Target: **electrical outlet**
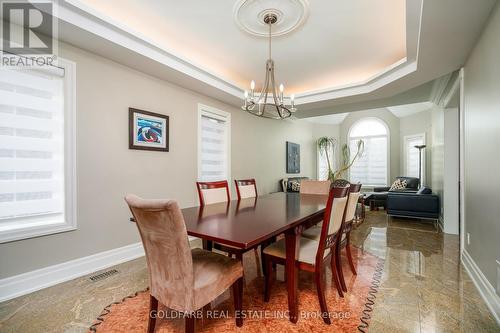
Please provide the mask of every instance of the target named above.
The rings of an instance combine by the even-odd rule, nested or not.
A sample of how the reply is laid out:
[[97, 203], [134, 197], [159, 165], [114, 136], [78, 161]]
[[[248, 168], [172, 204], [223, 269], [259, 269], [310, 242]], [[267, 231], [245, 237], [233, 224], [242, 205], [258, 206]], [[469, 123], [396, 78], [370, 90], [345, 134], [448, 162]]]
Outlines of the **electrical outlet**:
[[467, 245], [470, 245], [470, 233], [467, 233]]
[[496, 292], [499, 297], [500, 295], [500, 261], [497, 260], [496, 262], [497, 264], [497, 279]]

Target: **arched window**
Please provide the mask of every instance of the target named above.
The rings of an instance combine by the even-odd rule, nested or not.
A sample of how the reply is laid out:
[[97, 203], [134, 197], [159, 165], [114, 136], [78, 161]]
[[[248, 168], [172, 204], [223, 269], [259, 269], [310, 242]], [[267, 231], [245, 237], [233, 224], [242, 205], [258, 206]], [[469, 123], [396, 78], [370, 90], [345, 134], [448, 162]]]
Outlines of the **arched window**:
[[388, 177], [388, 155], [389, 133], [387, 125], [377, 118], [364, 118], [353, 124], [349, 131], [348, 140], [352, 155], [354, 155], [357, 149], [356, 145], [359, 140], [363, 140], [365, 144], [364, 147], [364, 152], [361, 157], [356, 160], [349, 171], [351, 182], [359, 182], [366, 186], [386, 186]]

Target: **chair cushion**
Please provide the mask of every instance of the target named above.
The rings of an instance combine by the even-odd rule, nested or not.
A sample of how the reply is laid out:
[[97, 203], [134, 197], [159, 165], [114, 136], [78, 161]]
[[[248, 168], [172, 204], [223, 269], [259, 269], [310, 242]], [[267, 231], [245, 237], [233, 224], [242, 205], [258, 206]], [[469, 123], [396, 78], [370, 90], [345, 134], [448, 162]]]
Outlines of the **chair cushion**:
[[256, 197], [256, 194], [255, 187], [252, 183], [251, 185], [246, 185], [238, 186], [239, 192], [242, 199], [248, 198], [252, 198]]
[[206, 205], [228, 201], [226, 188], [215, 188], [211, 189], [201, 189], [202, 194], [203, 196], [205, 206]]
[[321, 233], [321, 226], [314, 226], [310, 228], [309, 228], [302, 232], [301, 236], [309, 239], [319, 241]]
[[[299, 254], [297, 260], [300, 262], [306, 263], [314, 265], [319, 244], [319, 242], [307, 238], [301, 237], [300, 240]], [[265, 248], [263, 252], [268, 255], [275, 257], [286, 259], [286, 246], [285, 239], [281, 239]], [[324, 256], [325, 257], [328, 255], [329, 251], [325, 251]]]
[[[319, 241], [321, 234], [321, 227], [317, 226], [313, 226], [313, 227], [306, 229], [301, 235], [302, 237], [317, 241]], [[346, 235], [347, 234], [343, 233], [341, 242], [342, 241], [344, 241], [346, 236]]]
[[192, 254], [194, 277], [194, 306], [193, 311], [197, 310], [212, 301], [221, 294], [228, 288], [238, 279], [243, 276], [243, 268], [241, 262], [220, 254], [196, 248], [192, 250]]

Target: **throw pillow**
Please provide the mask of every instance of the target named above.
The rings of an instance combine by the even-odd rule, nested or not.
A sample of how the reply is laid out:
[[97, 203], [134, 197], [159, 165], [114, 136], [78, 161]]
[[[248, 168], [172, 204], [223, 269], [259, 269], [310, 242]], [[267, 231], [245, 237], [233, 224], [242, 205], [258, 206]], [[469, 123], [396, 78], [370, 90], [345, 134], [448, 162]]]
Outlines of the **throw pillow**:
[[300, 192], [300, 182], [296, 181], [291, 181], [290, 184], [290, 188], [292, 192]]
[[407, 181], [405, 180], [397, 179], [391, 186], [389, 191], [398, 191], [406, 189], [407, 185]]

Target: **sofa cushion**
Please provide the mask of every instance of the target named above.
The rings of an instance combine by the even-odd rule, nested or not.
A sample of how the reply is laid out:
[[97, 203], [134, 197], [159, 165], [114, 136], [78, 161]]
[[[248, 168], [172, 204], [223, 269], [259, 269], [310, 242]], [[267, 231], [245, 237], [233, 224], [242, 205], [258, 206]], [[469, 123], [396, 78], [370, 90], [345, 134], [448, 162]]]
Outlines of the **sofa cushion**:
[[432, 189], [428, 187], [424, 186], [422, 188], [421, 187], [417, 193], [418, 194], [432, 194]]

